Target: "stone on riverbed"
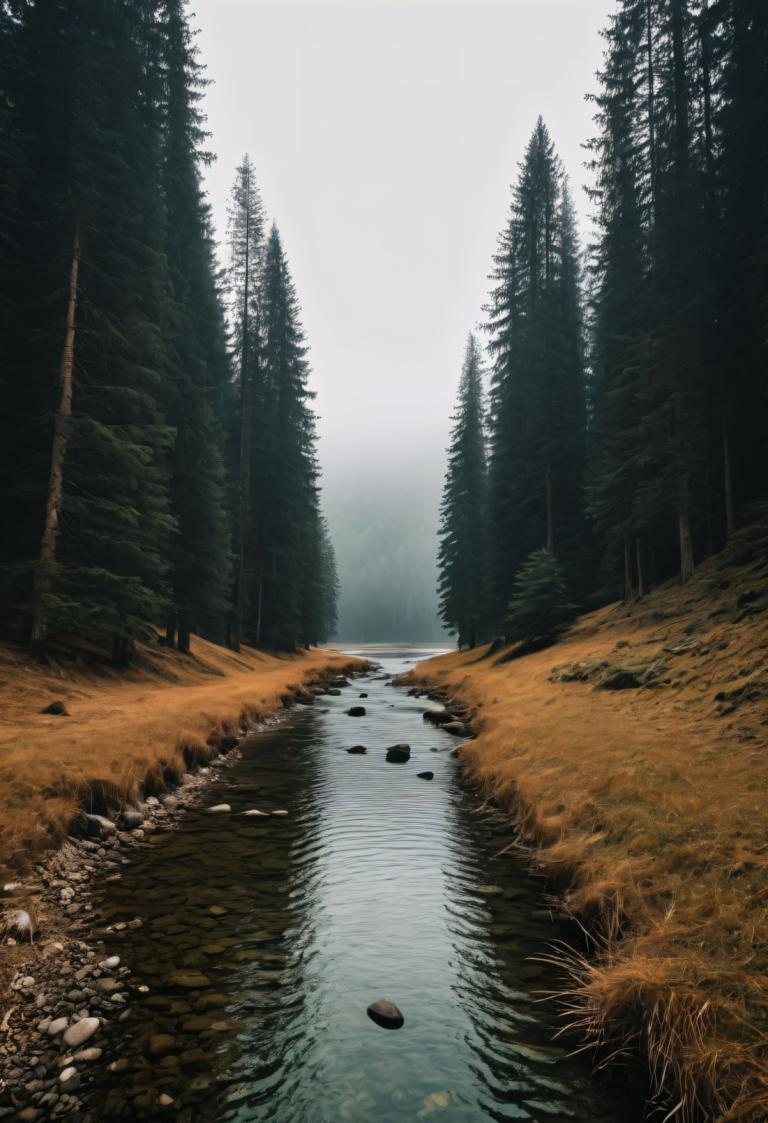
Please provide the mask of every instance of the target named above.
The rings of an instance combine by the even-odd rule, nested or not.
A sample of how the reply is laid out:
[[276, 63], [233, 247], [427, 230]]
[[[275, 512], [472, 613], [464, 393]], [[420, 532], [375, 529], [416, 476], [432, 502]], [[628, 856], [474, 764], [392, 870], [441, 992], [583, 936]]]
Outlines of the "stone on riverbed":
[[173, 1035], [166, 1033], [159, 1033], [151, 1036], [147, 1044], [147, 1052], [150, 1057], [154, 1059], [160, 1059], [172, 1053], [176, 1047], [176, 1040]]
[[136, 809], [131, 807], [124, 808], [119, 817], [119, 825], [121, 830], [126, 831], [130, 831], [141, 827], [144, 822], [144, 817], [142, 813]]
[[279, 809], [271, 812], [271, 816], [282, 817], [286, 816], [290, 813], [284, 809]]
[[66, 1017], [59, 1017], [50, 1022], [46, 1030], [48, 1036], [53, 1037], [58, 1036], [66, 1030], [69, 1024], [69, 1019]]
[[401, 1012], [395, 1004], [388, 1000], [384, 999], [379, 999], [367, 1007], [367, 1014], [374, 1022], [383, 1028], [392, 1029], [398, 1029], [402, 1027], [404, 1023], [404, 1018]]
[[245, 811], [242, 814], [248, 817], [268, 817], [268, 813], [257, 809], [249, 809]]
[[406, 763], [410, 758], [410, 746], [406, 744], [397, 744], [386, 749], [386, 761], [393, 763]]
[[453, 735], [465, 737], [469, 735], [469, 729], [463, 722], [452, 720], [442, 725], [443, 730]]
[[368, 751], [364, 745], [353, 745], [351, 749], [347, 749], [347, 753], [351, 753], [355, 756], [361, 756]]
[[116, 826], [111, 820], [103, 816], [85, 813], [83, 817], [85, 826], [85, 832], [87, 836], [101, 838], [114, 834], [116, 831]]
[[424, 771], [417, 774], [417, 778], [430, 781], [434, 778], [434, 773], [431, 771]]
[[208, 808], [208, 812], [212, 814], [215, 813], [226, 813], [231, 812], [231, 806], [225, 803], [223, 804], [214, 805]]
[[180, 971], [172, 973], [168, 980], [171, 986], [180, 987], [186, 989], [199, 989], [211, 986], [211, 980], [206, 976], [200, 972], [192, 970], [190, 971]]
[[348, 716], [357, 717], [366, 716], [366, 711], [365, 707], [361, 706], [352, 706], [347, 712]]
[[33, 931], [33, 925], [30, 913], [23, 909], [18, 909], [8, 914], [0, 920], [0, 935], [11, 938], [20, 942], [31, 942]]
[[455, 720], [455, 716], [445, 709], [440, 709], [434, 710], [430, 709], [423, 712], [422, 716], [424, 721], [429, 724], [437, 726], [445, 725]]

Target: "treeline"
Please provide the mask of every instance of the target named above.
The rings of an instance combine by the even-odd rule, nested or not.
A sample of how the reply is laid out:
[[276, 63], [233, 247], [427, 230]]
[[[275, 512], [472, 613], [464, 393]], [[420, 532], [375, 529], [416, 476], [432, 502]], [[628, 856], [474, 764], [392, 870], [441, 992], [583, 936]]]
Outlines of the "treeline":
[[268, 233], [251, 166], [246, 158], [233, 186], [226, 269], [219, 267], [200, 173], [209, 156], [200, 101], [206, 83], [182, 0], [0, 0], [0, 480], [2, 512], [0, 603], [3, 627], [44, 657], [52, 637], [85, 639], [125, 661], [133, 641], [163, 627], [166, 641], [188, 651], [190, 631], [236, 647], [242, 640], [280, 649], [324, 641], [334, 628], [337, 581], [332, 548], [321, 512], [308, 365], [296, 294], [276, 227]]
[[566, 179], [544, 124], [539, 120], [526, 152], [496, 257], [488, 313], [490, 392], [484, 402], [481, 351], [470, 340], [449, 451], [440, 536], [440, 588], [443, 619], [466, 643], [498, 632], [529, 639], [553, 630], [579, 606], [642, 595], [652, 583], [677, 573], [685, 583], [701, 559], [722, 548], [751, 504], [767, 497], [766, 412], [768, 385], [768, 5], [759, 0], [622, 0], [604, 33], [606, 46], [595, 103], [597, 134], [589, 144], [599, 238], [583, 257], [579, 251]]

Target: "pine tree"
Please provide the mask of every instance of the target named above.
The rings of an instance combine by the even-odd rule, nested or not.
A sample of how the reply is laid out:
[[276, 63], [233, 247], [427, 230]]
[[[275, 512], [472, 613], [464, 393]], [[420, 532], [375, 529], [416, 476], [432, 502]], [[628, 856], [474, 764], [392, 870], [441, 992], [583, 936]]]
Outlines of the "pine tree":
[[273, 224], [266, 247], [261, 300], [262, 342], [259, 386], [254, 388], [254, 409], [260, 423], [253, 435], [251, 489], [255, 593], [251, 597], [251, 630], [256, 642], [275, 648], [290, 648], [304, 640], [302, 621], [302, 585], [306, 575], [302, 555], [306, 542], [307, 525], [316, 517], [317, 491], [317, 470], [314, 453], [315, 437], [314, 417], [310, 405], [313, 395], [308, 388], [309, 370], [297, 296], [277, 229]]
[[575, 606], [569, 600], [565, 581], [562, 571], [555, 558], [547, 549], [541, 549], [531, 554], [521, 566], [516, 576], [511, 599], [507, 609], [506, 622], [507, 638], [512, 642], [520, 642], [527, 644], [553, 641], [575, 614]]
[[484, 419], [483, 371], [480, 352], [474, 335], [469, 334], [453, 421], [442, 501], [438, 551], [440, 615], [447, 629], [457, 634], [459, 649], [465, 641], [473, 648], [486, 628], [487, 614], [486, 570], [488, 541], [487, 526], [487, 476]]
[[238, 384], [238, 406], [233, 432], [233, 446], [237, 451], [234, 475], [237, 479], [237, 573], [234, 603], [234, 622], [232, 645], [237, 649], [248, 610], [247, 598], [253, 578], [249, 555], [251, 506], [250, 491], [252, 437], [259, 420], [255, 412], [261, 355], [260, 289], [264, 242], [264, 215], [253, 166], [247, 154], [236, 172], [236, 179], [232, 189], [228, 218], [229, 269], [228, 274], [229, 314], [233, 330], [232, 348], [233, 364]]
[[583, 472], [584, 440], [583, 352], [577, 248], [572, 213], [561, 167], [543, 120], [539, 119], [526, 151], [513, 197], [509, 223], [500, 237], [493, 278], [496, 283], [489, 308], [490, 349], [494, 359], [491, 389], [491, 426], [489, 482], [490, 526], [494, 561], [493, 584], [494, 618], [501, 622], [518, 566], [540, 545], [571, 563], [582, 531], [581, 483]]

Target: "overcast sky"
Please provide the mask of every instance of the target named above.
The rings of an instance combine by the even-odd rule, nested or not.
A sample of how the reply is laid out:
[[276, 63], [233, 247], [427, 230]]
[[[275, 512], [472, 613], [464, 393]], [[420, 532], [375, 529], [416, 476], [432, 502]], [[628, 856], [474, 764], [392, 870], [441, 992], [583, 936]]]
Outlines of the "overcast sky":
[[508, 210], [509, 188], [538, 113], [544, 117], [569, 174], [580, 214], [587, 215], [583, 142], [592, 134], [592, 107], [584, 101], [602, 57], [600, 34], [612, 0], [506, 0], [502, 3], [445, 4], [421, 0], [262, 3], [257, 0], [195, 0], [200, 50], [212, 82], [204, 101], [217, 160], [207, 179], [219, 233], [223, 233], [227, 194], [239, 159], [246, 150], [254, 161], [267, 211], [278, 222], [296, 281], [311, 351], [321, 435], [320, 455], [330, 510], [338, 510], [348, 485], [385, 484], [431, 506], [437, 502], [449, 421], [467, 333], [482, 317], [491, 255]]

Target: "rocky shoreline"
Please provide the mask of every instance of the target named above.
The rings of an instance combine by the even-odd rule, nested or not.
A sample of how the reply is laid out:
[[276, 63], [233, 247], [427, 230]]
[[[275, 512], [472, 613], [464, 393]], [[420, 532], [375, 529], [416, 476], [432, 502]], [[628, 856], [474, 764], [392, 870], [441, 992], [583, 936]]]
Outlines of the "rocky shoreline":
[[[122, 808], [114, 818], [83, 811], [77, 818], [74, 833], [24, 880], [0, 886], [0, 932], [4, 946], [13, 954], [15, 971], [1, 1005], [5, 1012], [0, 1020], [0, 1119], [21, 1123], [61, 1120], [71, 1123], [97, 1123], [99, 1117], [87, 1104], [88, 1089], [103, 1066], [117, 1072], [121, 1062], [110, 1045], [116, 1027], [130, 1017], [132, 996], [148, 989], [133, 982], [131, 969], [116, 955], [107, 957], [95, 931], [100, 917], [93, 898], [95, 884], [118, 878], [134, 849], [151, 846], [153, 836], [172, 830], [186, 811], [197, 807], [211, 784], [240, 757], [239, 747], [247, 737], [281, 721], [286, 709], [297, 703], [310, 706], [320, 696], [341, 690], [336, 669], [282, 696], [284, 711], [239, 730], [237, 737], [218, 734], [214, 743], [217, 753], [206, 766], [184, 773], [176, 787], [156, 795], [148, 795], [138, 806]], [[139, 927], [143, 921], [137, 917], [101, 929], [106, 933]], [[142, 1105], [173, 1114], [174, 1099], [161, 1093], [155, 1105]]]

